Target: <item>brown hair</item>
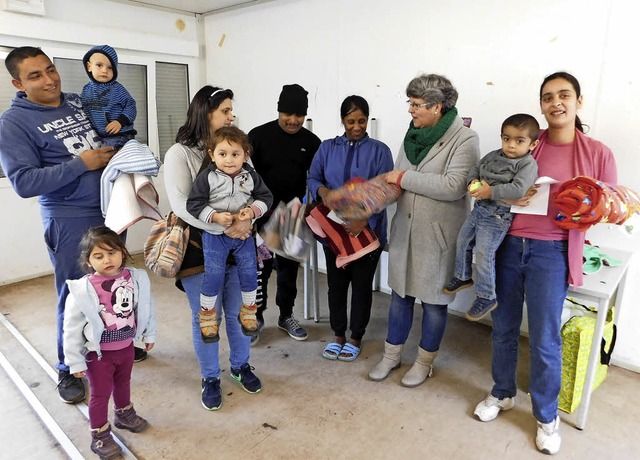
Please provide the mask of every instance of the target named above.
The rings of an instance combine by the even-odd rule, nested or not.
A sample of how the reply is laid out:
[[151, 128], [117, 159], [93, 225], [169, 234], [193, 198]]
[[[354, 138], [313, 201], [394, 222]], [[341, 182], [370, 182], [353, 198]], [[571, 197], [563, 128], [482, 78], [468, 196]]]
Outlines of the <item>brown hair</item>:
[[213, 151], [219, 143], [226, 141], [229, 143], [238, 143], [247, 154], [247, 155], [251, 155], [252, 149], [248, 136], [240, 129], [234, 126], [229, 126], [220, 128], [210, 135], [205, 144], [205, 149]]
[[249, 156], [252, 154], [252, 147], [248, 137], [242, 130], [234, 126], [227, 126], [218, 129], [205, 140], [205, 150], [209, 153], [205, 157], [202, 165], [199, 172], [201, 172], [206, 169], [211, 162], [211, 154], [219, 143], [226, 141], [230, 143], [235, 143], [240, 145], [245, 153]]
[[123, 259], [122, 263], [124, 268], [125, 264], [131, 257], [122, 239], [116, 232], [105, 226], [102, 226], [89, 229], [80, 243], [80, 251], [79, 264], [84, 271], [90, 273], [95, 272], [89, 263], [89, 258], [95, 246], [98, 246], [104, 249], [112, 249], [121, 251], [123, 255]]

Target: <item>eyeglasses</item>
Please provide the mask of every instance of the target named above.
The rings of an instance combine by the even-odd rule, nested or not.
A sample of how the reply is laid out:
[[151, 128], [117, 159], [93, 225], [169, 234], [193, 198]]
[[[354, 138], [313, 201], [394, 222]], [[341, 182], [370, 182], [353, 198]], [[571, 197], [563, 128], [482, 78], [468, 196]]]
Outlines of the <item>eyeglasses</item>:
[[422, 104], [413, 103], [409, 100], [407, 100], [406, 102], [408, 105], [410, 110], [411, 109], [416, 110], [420, 108], [421, 107], [429, 107], [433, 105], [434, 104], [426, 103], [420, 103]]

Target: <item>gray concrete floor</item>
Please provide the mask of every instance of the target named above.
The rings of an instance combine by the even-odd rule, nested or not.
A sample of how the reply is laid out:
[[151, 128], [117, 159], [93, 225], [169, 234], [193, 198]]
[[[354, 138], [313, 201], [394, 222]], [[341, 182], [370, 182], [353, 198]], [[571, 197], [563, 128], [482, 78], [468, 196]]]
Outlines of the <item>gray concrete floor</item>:
[[[490, 327], [450, 315], [448, 328], [436, 363], [434, 377], [413, 390], [400, 386], [400, 379], [416, 356], [419, 337], [419, 310], [405, 350], [402, 367], [381, 383], [368, 381], [367, 373], [380, 357], [386, 332], [386, 315], [390, 296], [375, 292], [372, 316], [360, 358], [351, 364], [321, 358], [322, 348], [333, 338], [328, 323], [324, 278], [321, 274], [321, 322], [302, 320], [302, 298], [294, 312], [309, 331], [308, 341], [296, 342], [276, 327], [277, 307], [267, 309], [265, 330], [259, 344], [252, 349], [251, 363], [263, 383], [263, 391], [255, 395], [246, 393], [228, 377], [228, 344], [222, 331], [221, 350], [223, 405], [218, 412], [208, 412], [200, 406], [200, 373], [192, 350], [187, 299], [169, 280], [151, 276], [159, 320], [158, 342], [147, 360], [133, 366], [132, 398], [139, 413], [150, 421], [150, 430], [139, 434], [114, 430], [138, 459], [234, 459], [248, 457], [260, 459], [420, 459], [541, 459], [534, 442], [535, 424], [526, 390], [528, 372], [527, 341], [522, 339], [517, 406], [488, 424], [476, 421], [472, 416], [473, 406], [485, 396], [491, 384], [490, 365]], [[563, 443], [557, 459], [640, 459], [640, 403], [640, 375], [613, 366], [606, 381], [594, 393], [586, 429], [580, 432], [574, 428], [575, 414], [561, 414]], [[0, 310], [50, 364], [55, 362], [54, 293], [52, 276], [0, 287]], [[4, 373], [0, 372], [0, 459], [67, 458]], [[5, 329], [0, 325], [0, 349], [86, 458], [97, 458], [89, 449], [88, 423], [78, 410], [57, 400], [55, 385]]]

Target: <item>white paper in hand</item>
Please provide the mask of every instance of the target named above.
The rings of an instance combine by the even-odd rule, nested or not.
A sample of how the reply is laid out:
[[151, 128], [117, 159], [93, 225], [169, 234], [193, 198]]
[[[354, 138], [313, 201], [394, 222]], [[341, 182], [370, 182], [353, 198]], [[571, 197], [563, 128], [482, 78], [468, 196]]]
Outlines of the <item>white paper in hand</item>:
[[539, 178], [534, 182], [541, 186], [535, 190], [538, 192], [530, 198], [528, 206], [521, 206], [511, 205], [511, 213], [517, 213], [537, 215], [547, 215], [550, 190], [550, 185], [559, 182], [559, 181], [549, 177], [545, 176]]
[[331, 210], [327, 215], [328, 218], [341, 225], [344, 225], [345, 223], [335, 212], [335, 211]]

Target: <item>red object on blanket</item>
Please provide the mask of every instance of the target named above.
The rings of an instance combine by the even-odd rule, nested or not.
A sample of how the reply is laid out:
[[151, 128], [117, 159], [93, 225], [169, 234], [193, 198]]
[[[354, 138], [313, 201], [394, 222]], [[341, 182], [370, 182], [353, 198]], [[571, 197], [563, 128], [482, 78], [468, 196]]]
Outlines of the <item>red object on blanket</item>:
[[352, 236], [346, 231], [342, 225], [328, 217], [330, 210], [323, 204], [318, 204], [305, 219], [312, 232], [336, 254], [336, 266], [340, 268], [357, 259], [379, 248], [380, 244], [376, 235], [368, 225], [356, 236]]
[[379, 212], [397, 200], [400, 195], [402, 190], [398, 185], [387, 183], [382, 174], [369, 180], [365, 180], [361, 178], [354, 178], [348, 181], [341, 187], [335, 190], [324, 200], [324, 204], [335, 211], [342, 219], [367, 219], [374, 214]]
[[635, 192], [624, 186], [610, 184], [585, 176], [578, 176], [562, 184], [554, 197], [554, 204], [559, 211], [555, 218], [555, 223], [563, 229], [585, 231], [597, 223], [623, 224], [633, 213], [640, 212], [640, 196]]

